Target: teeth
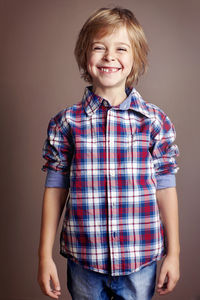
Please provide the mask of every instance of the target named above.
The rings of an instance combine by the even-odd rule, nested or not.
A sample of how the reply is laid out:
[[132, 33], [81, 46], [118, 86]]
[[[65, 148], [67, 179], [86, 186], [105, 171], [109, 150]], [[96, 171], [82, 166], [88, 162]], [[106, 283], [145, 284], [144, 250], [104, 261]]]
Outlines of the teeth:
[[119, 70], [116, 68], [101, 68], [102, 71], [107, 72], [115, 72]]

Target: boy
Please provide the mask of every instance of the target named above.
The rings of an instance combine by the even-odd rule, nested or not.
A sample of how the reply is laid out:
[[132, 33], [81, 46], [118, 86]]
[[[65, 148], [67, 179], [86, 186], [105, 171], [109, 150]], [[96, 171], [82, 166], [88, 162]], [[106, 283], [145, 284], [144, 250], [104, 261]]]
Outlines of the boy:
[[[155, 286], [156, 270], [156, 261], [165, 256], [158, 279], [157, 290], [161, 295], [172, 291], [179, 277], [179, 249], [177, 196], [175, 186], [175, 174], [178, 169], [175, 158], [178, 154], [178, 147], [172, 144], [175, 138], [174, 126], [164, 112], [156, 106], [145, 102], [133, 86], [146, 70], [148, 47], [142, 28], [133, 14], [128, 10], [117, 7], [112, 9], [104, 8], [97, 11], [87, 20], [80, 32], [76, 45], [75, 54], [79, 67], [82, 71], [82, 77], [93, 85], [86, 88], [82, 101], [64, 110], [51, 119], [48, 129], [48, 137], [44, 146], [43, 156], [47, 160], [42, 170], [48, 170], [44, 195], [39, 256], [38, 280], [43, 293], [57, 300], [61, 292], [56, 267], [52, 258], [52, 249], [57, 227], [66, 201], [66, 209], [61, 236], [61, 254], [68, 258], [67, 273], [67, 285], [73, 299], [127, 299], [147, 300], [152, 298]], [[53, 291], [49, 284], [52, 279]]]

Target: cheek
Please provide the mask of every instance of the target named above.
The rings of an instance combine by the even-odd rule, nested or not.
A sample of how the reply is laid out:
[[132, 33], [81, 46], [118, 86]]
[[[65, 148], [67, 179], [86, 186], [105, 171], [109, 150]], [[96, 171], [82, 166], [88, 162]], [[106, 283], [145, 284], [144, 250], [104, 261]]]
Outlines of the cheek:
[[88, 62], [87, 65], [87, 70], [90, 75], [94, 74], [93, 73], [92, 70], [92, 66], [90, 62]]
[[96, 55], [90, 55], [89, 57], [88, 55], [87, 64], [87, 71], [88, 71], [90, 75], [95, 74], [96, 74], [97, 70], [97, 68], [96, 70], [98, 63], [99, 65], [100, 57]]
[[126, 62], [127, 67], [129, 71], [129, 73], [130, 73], [133, 67], [133, 61], [132, 57], [129, 57]]
[[91, 58], [92, 57], [88, 57], [87, 60], [87, 71], [90, 73], [92, 63]]
[[91, 53], [87, 58], [88, 65], [93, 65], [97, 62], [97, 58], [96, 55], [95, 55]]
[[89, 73], [92, 78], [94, 78], [96, 74], [95, 65], [94, 61], [91, 59], [89, 61], [88, 59], [87, 66], [87, 72]]
[[90, 71], [92, 67], [93, 67], [95, 63], [93, 57], [90, 56], [87, 61], [87, 67], [88, 71]]

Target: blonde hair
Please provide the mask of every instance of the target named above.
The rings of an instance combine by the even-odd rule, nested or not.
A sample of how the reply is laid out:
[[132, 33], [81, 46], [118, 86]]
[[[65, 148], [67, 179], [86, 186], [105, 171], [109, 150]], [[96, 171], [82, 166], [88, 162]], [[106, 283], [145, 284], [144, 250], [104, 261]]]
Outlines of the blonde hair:
[[81, 77], [86, 81], [92, 83], [92, 79], [90, 75], [87, 70], [87, 55], [90, 49], [92, 41], [96, 35], [100, 35], [102, 37], [112, 32], [116, 28], [121, 26], [125, 26], [129, 35], [132, 44], [133, 54], [133, 59], [134, 63], [131, 72], [127, 78], [126, 87], [132, 87], [134, 83], [138, 84], [137, 83], [140, 76], [146, 72], [147, 66], [147, 57], [149, 49], [145, 35], [143, 29], [134, 15], [130, 10], [119, 7], [113, 8], [102, 8], [98, 10], [90, 16], [83, 26], [80, 32], [76, 43], [74, 52], [79, 69], [81, 72]]

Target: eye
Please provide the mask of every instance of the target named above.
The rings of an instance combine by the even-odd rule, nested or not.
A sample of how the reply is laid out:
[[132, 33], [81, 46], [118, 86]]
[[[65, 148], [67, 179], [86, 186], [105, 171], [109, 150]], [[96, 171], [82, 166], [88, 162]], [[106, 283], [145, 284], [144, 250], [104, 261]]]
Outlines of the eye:
[[121, 48], [121, 47], [117, 49], [118, 51], [123, 52], [123, 51], [126, 52], [128, 50], [125, 48]]
[[102, 51], [106, 49], [102, 46], [96, 46], [92, 48], [94, 49], [92, 50], [97, 51]]

